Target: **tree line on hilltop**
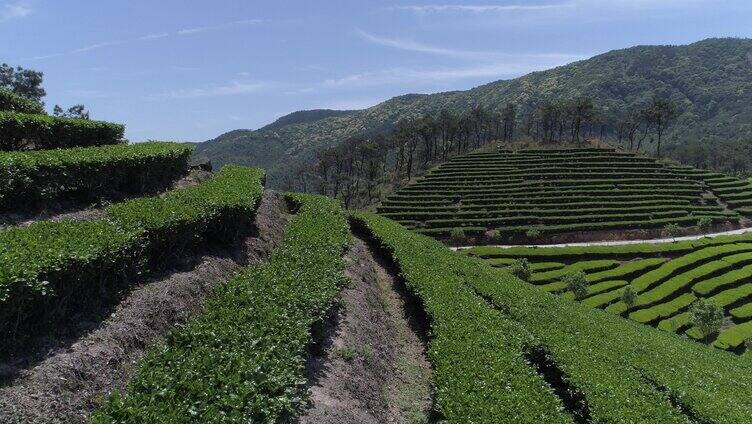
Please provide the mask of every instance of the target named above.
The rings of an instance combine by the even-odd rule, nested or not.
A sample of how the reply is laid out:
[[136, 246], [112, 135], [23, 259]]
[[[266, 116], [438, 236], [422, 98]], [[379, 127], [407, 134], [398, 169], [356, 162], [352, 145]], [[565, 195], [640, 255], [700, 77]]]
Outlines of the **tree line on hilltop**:
[[610, 140], [632, 151], [647, 153], [650, 144], [650, 152], [660, 157], [662, 136], [677, 115], [676, 105], [668, 99], [655, 96], [650, 102], [633, 108], [614, 124], [607, 120], [590, 97], [584, 96], [579, 98], [543, 102], [536, 107], [523, 108], [511, 102], [495, 110], [479, 104], [461, 113], [443, 109], [437, 113], [399, 120], [391, 131], [348, 138], [344, 142], [320, 151], [312, 164], [299, 170], [285, 181], [285, 186], [289, 189], [313, 192], [341, 199], [346, 207], [363, 207], [372, 205], [393, 189], [403, 185], [432, 167], [453, 157], [487, 146], [493, 142], [506, 143], [527, 141], [542, 145], [569, 143], [576, 144], [587, 138], [597, 137], [603, 140]]

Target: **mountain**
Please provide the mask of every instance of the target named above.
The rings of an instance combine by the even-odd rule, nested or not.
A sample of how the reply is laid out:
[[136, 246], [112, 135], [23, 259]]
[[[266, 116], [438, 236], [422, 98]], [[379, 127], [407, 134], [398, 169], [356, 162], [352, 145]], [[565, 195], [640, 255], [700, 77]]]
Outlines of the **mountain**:
[[456, 111], [466, 110], [477, 103], [498, 110], [508, 102], [516, 103], [521, 110], [531, 109], [544, 100], [565, 99], [586, 95], [592, 98], [604, 121], [613, 125], [633, 105], [644, 103], [654, 95], [668, 97], [677, 104], [678, 117], [665, 135], [666, 152], [691, 162], [693, 148], [707, 149], [714, 143], [736, 142], [729, 157], [742, 163], [733, 166], [745, 168], [752, 158], [752, 152], [748, 145], [739, 141], [752, 139], [752, 39], [705, 39], [689, 45], [673, 46], [638, 46], [609, 52], [553, 69], [531, 73], [515, 79], [496, 81], [467, 90], [428, 94], [412, 94], [396, 97], [364, 110], [335, 113], [328, 111], [311, 111], [297, 112], [259, 130], [235, 130], [198, 145], [197, 157], [211, 159], [215, 165], [233, 163], [266, 167], [271, 186], [279, 186], [301, 166], [312, 162], [320, 149], [342, 142], [350, 136], [367, 134], [391, 129], [399, 119], [437, 112], [444, 108]]
[[331, 117], [348, 115], [357, 111], [351, 110], [313, 109], [315, 110], [306, 110], [294, 112], [279, 118], [272, 123], [261, 128], [257, 131], [269, 131], [276, 130], [287, 125], [290, 125], [304, 123], [308, 123]]

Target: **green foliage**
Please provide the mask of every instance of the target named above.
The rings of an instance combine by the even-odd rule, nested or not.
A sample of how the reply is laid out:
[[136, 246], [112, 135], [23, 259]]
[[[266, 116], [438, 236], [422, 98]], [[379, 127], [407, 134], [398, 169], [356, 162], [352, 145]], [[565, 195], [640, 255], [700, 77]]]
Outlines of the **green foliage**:
[[34, 329], [84, 308], [114, 299], [124, 284], [131, 284], [140, 274], [165, 265], [165, 260], [183, 255], [200, 244], [219, 239], [226, 240], [240, 232], [250, 230], [254, 211], [261, 197], [264, 174], [262, 170], [229, 166], [224, 168], [210, 180], [200, 185], [176, 190], [163, 197], [133, 200], [108, 207], [105, 218], [90, 222], [58, 221], [43, 221], [27, 226], [0, 231], [0, 335], [8, 340], [32, 334]]
[[462, 227], [467, 234], [487, 235], [485, 228], [503, 228], [507, 232], [533, 239], [540, 237], [536, 232], [554, 233], [631, 228], [659, 228], [667, 224], [696, 224], [699, 216], [710, 222], [739, 220], [739, 215], [718, 205], [705, 205], [702, 198], [704, 177], [715, 178], [715, 173], [697, 170], [690, 167], [676, 167], [641, 156], [612, 149], [573, 148], [548, 150], [526, 149], [513, 151], [477, 152], [455, 157], [389, 196], [377, 210], [384, 215], [424, 234], [445, 237], [454, 227]]
[[123, 143], [124, 126], [120, 124], [84, 119], [75, 119], [36, 114], [30, 114], [11, 112], [0, 112], [0, 150], [9, 150], [32, 149], [40, 150], [47, 149], [60, 149], [118, 144]]
[[[561, 373], [570, 390], [581, 392], [586, 400], [591, 422], [639, 422], [684, 423], [688, 419], [667, 397], [667, 393], [699, 422], [745, 422], [752, 412], [752, 383], [737, 377], [752, 371], [748, 361], [679, 339], [673, 335], [651, 330], [625, 322], [622, 318], [601, 313], [579, 303], [563, 302], [555, 296], [542, 295], [540, 291], [468, 256], [448, 251], [440, 243], [410, 232], [384, 218], [363, 214], [362, 218], [374, 236], [397, 263], [408, 287], [422, 299], [433, 323], [428, 353], [433, 365], [439, 413], [449, 422], [508, 422], [512, 416], [516, 422], [554, 422], [558, 419], [546, 408], [546, 396], [534, 390], [536, 379], [528, 380], [530, 371], [517, 368], [508, 355], [520, 355], [519, 344], [509, 343], [503, 349], [495, 340], [503, 334], [509, 341], [523, 333], [527, 346], [541, 346]], [[498, 322], [485, 321], [492, 315]], [[472, 293], [466, 303], [460, 300]], [[502, 331], [490, 334], [488, 328]]]
[[457, 260], [462, 256], [449, 253], [443, 245], [433, 240], [405, 230], [393, 222], [376, 215], [357, 212], [354, 217], [356, 227], [363, 228], [379, 242], [385, 253], [395, 261], [408, 289], [420, 298], [431, 323], [431, 338], [427, 351], [432, 367], [432, 380], [436, 387], [435, 403], [438, 417], [447, 422], [534, 422], [559, 423], [572, 422], [561, 410], [560, 401], [554, 397], [543, 379], [533, 372], [522, 358], [525, 347], [535, 341], [519, 324], [506, 319], [502, 313], [487, 306], [463, 280], [478, 277], [477, 264], [472, 261]]
[[702, 217], [700, 217], [697, 221], [697, 227], [700, 232], [705, 233], [710, 230], [711, 227], [713, 222], [711, 218], [706, 216]]
[[620, 296], [621, 301], [626, 304], [629, 309], [634, 306], [636, 302], [637, 294], [631, 286], [627, 286]]
[[597, 259], [599, 260], [581, 261], [559, 269], [536, 273], [529, 281], [537, 285], [555, 282], [554, 284], [561, 285], [562, 289], [567, 286], [558, 281], [568, 274], [580, 271], [584, 271], [593, 273], [604, 272], [615, 268], [620, 264], [617, 261], [609, 259]]
[[137, 194], [154, 192], [166, 188], [179, 176], [186, 172], [192, 149], [191, 145], [162, 142], [145, 143], [59, 150], [24, 152], [0, 152], [0, 210], [23, 210], [48, 205], [63, 199], [70, 200], [91, 201], [102, 197], [106, 198], [113, 192]]
[[37, 102], [4, 89], [0, 89], [0, 112], [14, 112], [30, 114], [44, 114], [45, 112], [42, 105]]
[[461, 228], [453, 228], [450, 233], [450, 238], [451, 242], [458, 244], [459, 244], [465, 241], [465, 233], [463, 229]]
[[[393, 128], [399, 118], [437, 112], [444, 108], [456, 113], [465, 110], [469, 104], [480, 104], [498, 112], [511, 103], [516, 105], [518, 135], [523, 133], [522, 117], [542, 103], [565, 99], [575, 99], [585, 95], [591, 98], [602, 122], [615, 130], [631, 109], [640, 108], [650, 103], [655, 93], [679, 106], [675, 123], [663, 134], [666, 155], [700, 167], [721, 164], [729, 170], [749, 170], [752, 160], [746, 145], [752, 134], [746, 123], [752, 122], [752, 90], [742, 89], [752, 84], [747, 54], [752, 46], [751, 40], [726, 38], [706, 40], [683, 46], [640, 46], [613, 51], [546, 71], [532, 73], [512, 80], [499, 80], [465, 91], [456, 91], [424, 95], [399, 96], [369, 108], [344, 115], [256, 131], [238, 130], [224, 134], [198, 147], [198, 154], [216, 164], [233, 163], [263, 166], [268, 169], [275, 184], [281, 184], [286, 177], [292, 178], [300, 167], [312, 164], [316, 151], [324, 147], [340, 144], [350, 137]], [[649, 146], [648, 152], [654, 152], [654, 146]]]
[[[752, 340], [752, 322], [749, 321], [721, 330], [713, 346], [723, 349], [735, 349]], [[748, 343], [746, 348], [749, 348]]]
[[46, 95], [46, 91], [42, 88], [43, 74], [44, 73], [30, 69], [25, 69], [19, 66], [14, 68], [6, 63], [0, 64], [0, 89], [11, 91], [16, 94], [37, 102], [41, 103], [41, 99]]
[[486, 235], [490, 242], [495, 243], [500, 243], [502, 240], [501, 232], [497, 229], [489, 231], [488, 231]]
[[572, 292], [576, 300], [580, 300], [587, 296], [588, 292], [588, 285], [585, 273], [581, 271], [576, 272], [567, 274], [563, 277], [562, 281], [567, 289]]
[[677, 223], [669, 223], [664, 226], [663, 230], [664, 234], [668, 237], [674, 237], [679, 234], [680, 229]]
[[182, 327], [177, 328], [141, 362], [123, 394], [115, 393], [92, 418], [93, 423], [132, 422], [277, 422], [295, 411], [301, 400], [306, 350], [311, 341], [311, 325], [323, 320], [344, 282], [342, 254], [349, 239], [347, 221], [337, 201], [319, 196], [291, 195], [292, 200], [299, 204], [298, 214], [288, 225], [282, 246], [274, 251], [269, 262], [249, 268], [225, 284], [220, 285], [207, 301], [202, 313]]
[[719, 330], [723, 322], [723, 311], [713, 300], [707, 299], [700, 299], [691, 307], [692, 320], [693, 324], [698, 328], [705, 337], [707, 337]]
[[524, 281], [528, 281], [532, 273], [529, 262], [526, 258], [521, 258], [516, 260], [509, 268], [510, 273], [520, 279]]

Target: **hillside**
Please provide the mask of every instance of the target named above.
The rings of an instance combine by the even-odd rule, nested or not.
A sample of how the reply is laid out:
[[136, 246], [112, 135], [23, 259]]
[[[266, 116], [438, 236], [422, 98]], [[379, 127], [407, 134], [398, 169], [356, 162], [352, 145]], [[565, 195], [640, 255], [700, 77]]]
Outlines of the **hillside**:
[[309, 123], [328, 118], [347, 115], [356, 112], [349, 110], [314, 109], [294, 112], [279, 118], [272, 123], [260, 128], [259, 131], [271, 131], [276, 130], [288, 125], [301, 124]]
[[[265, 188], [265, 170], [231, 165], [211, 174], [188, 166], [192, 146], [161, 142], [123, 144], [118, 125], [5, 111], [0, 141], [14, 139], [16, 121], [25, 125], [24, 145], [7, 143], [0, 156], [0, 321], [0, 423], [229, 422], [368, 423], [399, 422], [662, 422], [744, 422], [752, 413], [752, 381], [738, 378], [752, 372], [745, 343], [752, 338], [747, 267], [735, 273], [734, 266], [752, 263], [752, 244], [744, 237], [668, 245], [657, 253], [641, 246], [629, 255], [622, 251], [604, 260], [591, 251], [553, 263], [536, 261], [530, 281], [555, 293], [559, 276], [572, 270], [607, 271], [609, 287], [617, 292], [629, 283], [612, 279], [647, 271], [630, 283], [638, 294], [631, 307], [614, 296], [606, 312], [546, 293], [497, 267], [510, 256], [483, 260], [447, 249], [444, 245], [380, 215], [346, 210], [338, 199], [302, 193], [276, 193]], [[718, 204], [749, 206], [749, 182], [687, 167], [669, 166], [629, 152], [589, 149], [487, 152], [459, 156], [405, 190], [417, 199], [424, 188], [434, 196], [465, 200], [454, 190], [509, 191], [523, 179], [540, 186], [538, 197], [551, 200], [555, 191], [597, 195], [593, 182], [605, 179], [605, 192], [648, 196], [638, 178], [650, 179], [670, 210], [672, 198], [680, 199], [677, 218], [736, 216]], [[686, 305], [700, 297], [712, 297], [730, 310], [725, 327], [712, 335], [714, 345], [740, 355], [709, 348], [672, 333], [711, 340], [686, 318]], [[471, 252], [487, 258], [519, 251], [488, 248]], [[664, 316], [673, 320], [656, 324], [663, 332], [620, 318], [619, 314], [651, 325]], [[56, 125], [63, 138], [48, 137], [43, 130]], [[574, 182], [569, 192], [557, 177], [562, 174]], [[524, 249], [525, 258], [548, 250]], [[523, 197], [508, 206], [526, 205]], [[658, 215], [659, 205], [646, 205]]]
[[[391, 128], [398, 119], [436, 112], [444, 108], [459, 112], [478, 102], [496, 110], [508, 102], [515, 102], [521, 109], [532, 108], [545, 99], [572, 98], [581, 95], [591, 96], [604, 121], [614, 125], [630, 106], [644, 102], [655, 94], [671, 98], [678, 106], [679, 116], [665, 135], [667, 153], [694, 164], [710, 142], [727, 143], [752, 137], [752, 73], [750, 67], [752, 39], [709, 39], [684, 46], [640, 46], [608, 52], [589, 59], [545, 71], [532, 73], [516, 79], [497, 81], [468, 90], [422, 95], [414, 94], [396, 97], [367, 109], [346, 114], [269, 129], [232, 131], [198, 146], [196, 156], [210, 159], [217, 165], [232, 163], [263, 166], [268, 168], [271, 186], [280, 186], [283, 177], [293, 175], [297, 166], [311, 162], [319, 149], [343, 142], [349, 136], [372, 133]], [[752, 155], [748, 146], [740, 144], [727, 145], [712, 149], [713, 153], [724, 157], [710, 164], [738, 170], [746, 168]], [[704, 147], [697, 147], [696, 142], [702, 142]]]
[[598, 239], [604, 237], [649, 238], [649, 231], [660, 230], [668, 226], [691, 227], [698, 225], [705, 231], [714, 224], [736, 226], [743, 215], [751, 213], [748, 207], [752, 200], [752, 187], [745, 181], [713, 172], [666, 164], [634, 153], [602, 148], [568, 148], [542, 150], [524, 149], [472, 153], [455, 157], [387, 197], [378, 209], [379, 213], [419, 232], [441, 238], [452, 236], [453, 242], [467, 245], [469, 241], [495, 243], [521, 242], [532, 243]]

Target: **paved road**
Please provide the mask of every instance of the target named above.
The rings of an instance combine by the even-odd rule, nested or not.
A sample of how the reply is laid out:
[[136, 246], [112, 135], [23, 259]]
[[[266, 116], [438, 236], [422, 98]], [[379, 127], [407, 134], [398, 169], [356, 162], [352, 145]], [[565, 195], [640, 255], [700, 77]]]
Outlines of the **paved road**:
[[[725, 235], [737, 235], [752, 232], [752, 227], [748, 227], [729, 231], [700, 235], [686, 236], [671, 238], [667, 238], [643, 240], [600, 241], [556, 244], [540, 245], [493, 245], [492, 247], [504, 248], [521, 247], [575, 247], [598, 246], [612, 246], [638, 244], [654, 244], [690, 240], [696, 240], [707, 237], [710, 238]], [[459, 250], [468, 249], [475, 246], [462, 246], [458, 247], [451, 247], [450, 250]]]

